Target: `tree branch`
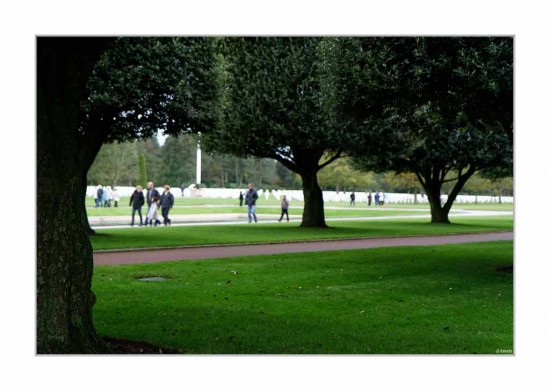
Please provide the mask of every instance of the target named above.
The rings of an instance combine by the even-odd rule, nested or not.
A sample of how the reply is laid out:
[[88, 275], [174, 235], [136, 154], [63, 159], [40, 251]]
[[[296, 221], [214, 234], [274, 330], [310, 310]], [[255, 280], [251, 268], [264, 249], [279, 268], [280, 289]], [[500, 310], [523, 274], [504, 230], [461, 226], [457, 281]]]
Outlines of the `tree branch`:
[[441, 179], [441, 183], [446, 183], [455, 181], [459, 179], [461, 177], [459, 176], [456, 177], [442, 180]]
[[426, 188], [426, 182], [422, 176], [419, 172], [416, 171], [414, 172], [421, 185], [425, 190]]
[[299, 173], [299, 171], [298, 167], [295, 162], [291, 161], [280, 155], [275, 154], [271, 157], [276, 160], [288, 169], [292, 171], [292, 172]]
[[338, 152], [327, 161], [321, 165], [318, 166], [319, 171], [320, 170], [336, 160], [342, 156], [342, 150], [339, 150]]
[[459, 177], [457, 182], [450, 193], [444, 206], [447, 213], [449, 212], [460, 191], [461, 191], [465, 184], [468, 180], [477, 170], [474, 166], [470, 166], [468, 170], [460, 177]]

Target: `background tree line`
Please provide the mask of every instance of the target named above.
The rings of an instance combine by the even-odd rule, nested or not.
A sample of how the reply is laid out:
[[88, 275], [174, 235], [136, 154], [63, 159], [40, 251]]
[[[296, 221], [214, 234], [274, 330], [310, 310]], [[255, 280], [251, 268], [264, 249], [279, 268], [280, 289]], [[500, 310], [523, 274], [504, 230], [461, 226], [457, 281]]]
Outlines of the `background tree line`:
[[[186, 187], [195, 182], [197, 135], [183, 135], [178, 137], [167, 137], [164, 144], [160, 145], [156, 137], [145, 140], [103, 145], [88, 173], [88, 185], [102, 184], [116, 186], [134, 186], [152, 180], [159, 184], [168, 184], [173, 187]], [[298, 176], [273, 159], [241, 158], [212, 151], [202, 151], [202, 185], [207, 187], [244, 188], [249, 181], [265, 189], [298, 189], [302, 186]], [[415, 175], [410, 173], [362, 171], [348, 158], [342, 158], [321, 170], [318, 176], [319, 184], [323, 190], [336, 191], [384, 191], [382, 192], [421, 194], [423, 190]], [[513, 196], [513, 178], [509, 176], [497, 177], [482, 173], [475, 173], [466, 184], [461, 193], [467, 195]], [[140, 154], [145, 159], [146, 177], [140, 180], [139, 163]], [[445, 184], [442, 189], [444, 194], [448, 194], [452, 189], [452, 184]]]
[[[159, 184], [168, 184], [173, 187], [188, 187], [196, 182], [196, 155], [197, 135], [185, 135], [177, 137], [167, 137], [163, 145], [159, 144], [156, 137], [140, 141], [110, 144], [105, 144], [100, 151], [88, 174], [88, 184], [92, 185], [100, 183], [122, 186], [134, 186], [151, 180]], [[241, 188], [246, 187], [247, 183], [252, 182], [264, 188], [298, 188], [299, 184], [294, 175], [284, 168], [279, 166], [276, 161], [268, 159], [246, 158], [240, 158], [230, 155], [202, 150], [202, 187]], [[145, 161], [145, 179], [140, 178], [139, 160], [141, 156]]]

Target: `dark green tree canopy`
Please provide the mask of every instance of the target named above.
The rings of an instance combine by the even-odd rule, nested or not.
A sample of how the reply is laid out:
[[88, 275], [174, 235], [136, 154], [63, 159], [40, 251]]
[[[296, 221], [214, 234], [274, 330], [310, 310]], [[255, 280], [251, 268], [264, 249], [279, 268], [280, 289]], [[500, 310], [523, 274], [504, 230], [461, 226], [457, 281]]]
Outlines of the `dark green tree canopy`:
[[346, 117], [358, 122], [377, 116], [389, 106], [416, 106], [430, 102], [438, 105], [441, 111], [450, 110], [451, 114], [459, 110], [466, 112], [470, 121], [492, 126], [500, 125], [505, 133], [512, 132], [513, 96], [513, 40], [508, 37], [369, 37], [365, 38], [336, 38], [334, 44], [337, 78], [340, 88], [337, 95], [339, 107]]
[[208, 38], [158, 37], [127, 37], [117, 39], [112, 48], [105, 53], [97, 64], [87, 85], [89, 96], [81, 103], [81, 125], [79, 133], [85, 145], [95, 145], [99, 143], [149, 138], [159, 131], [169, 134], [176, 134], [201, 131], [206, 133], [214, 126], [217, 116], [217, 95], [218, 91], [213, 40]]
[[208, 147], [242, 156], [252, 156], [272, 158], [277, 160], [294, 171], [298, 171], [297, 160], [305, 153], [314, 152], [318, 162], [326, 150], [338, 152], [337, 141], [327, 119], [330, 114], [321, 104], [322, 96], [320, 75], [322, 63], [319, 51], [320, 38], [288, 38], [272, 37], [274, 38], [225, 38], [221, 49], [224, 56], [226, 75], [222, 130], [213, 133], [206, 141]]
[[[342, 38], [336, 43], [340, 54], [337, 60], [337, 112], [343, 121], [350, 121], [361, 136], [348, 139], [348, 150], [364, 169], [379, 171], [414, 172], [434, 203], [433, 207], [440, 211], [444, 222], [454, 199], [467, 180], [478, 170], [512, 166], [512, 61], [511, 38], [422, 37], [418, 38]], [[448, 203], [441, 209], [439, 198], [442, 183], [456, 180], [456, 185], [450, 195]], [[456, 177], [448, 178], [450, 172], [457, 173]]]
[[511, 40], [507, 38], [463, 38], [440, 37], [436, 38], [381, 38], [345, 39], [343, 44], [345, 48], [353, 44], [354, 51], [347, 55], [357, 55], [358, 60], [349, 72], [350, 77], [344, 76], [341, 95], [342, 111], [346, 119], [352, 118], [356, 126], [364, 129], [365, 142], [351, 144], [351, 149], [366, 152], [383, 152], [368, 154], [373, 166], [381, 170], [414, 171], [423, 166], [450, 166], [454, 169], [460, 169], [470, 165], [480, 168], [511, 165], [511, 146], [508, 131], [512, 126], [512, 63]]

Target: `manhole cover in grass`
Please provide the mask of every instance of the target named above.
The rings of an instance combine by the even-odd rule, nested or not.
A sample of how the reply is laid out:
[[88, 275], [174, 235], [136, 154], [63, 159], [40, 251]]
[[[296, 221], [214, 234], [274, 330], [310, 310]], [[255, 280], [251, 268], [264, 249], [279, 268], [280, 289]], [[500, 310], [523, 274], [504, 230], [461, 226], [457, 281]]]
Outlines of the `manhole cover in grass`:
[[150, 282], [164, 281], [168, 280], [168, 278], [159, 276], [152, 276], [151, 277], [147, 277], [135, 278], [139, 281]]

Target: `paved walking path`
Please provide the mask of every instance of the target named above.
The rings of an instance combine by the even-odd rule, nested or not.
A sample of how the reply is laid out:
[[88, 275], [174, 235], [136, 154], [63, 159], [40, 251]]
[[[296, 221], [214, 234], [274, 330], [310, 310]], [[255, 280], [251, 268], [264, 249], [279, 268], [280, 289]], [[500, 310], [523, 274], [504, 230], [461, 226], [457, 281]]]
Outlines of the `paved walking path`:
[[513, 240], [513, 232], [498, 232], [494, 233], [463, 234], [413, 237], [330, 240], [287, 243], [240, 245], [207, 246], [164, 249], [121, 251], [103, 251], [94, 253], [94, 265], [107, 265], [128, 264], [149, 263], [180, 260], [188, 260], [221, 258], [239, 256], [310, 252], [388, 247], [409, 246], [424, 246], [450, 244], [493, 241], [508, 240]]

